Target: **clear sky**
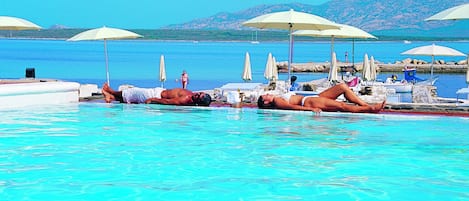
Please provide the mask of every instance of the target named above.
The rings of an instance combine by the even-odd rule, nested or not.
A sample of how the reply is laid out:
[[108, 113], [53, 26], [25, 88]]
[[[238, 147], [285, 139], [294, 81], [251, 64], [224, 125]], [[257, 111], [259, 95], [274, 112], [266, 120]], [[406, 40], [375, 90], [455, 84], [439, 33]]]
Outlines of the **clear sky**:
[[23, 18], [31, 21], [45, 28], [58, 24], [73, 27], [92, 28], [106, 26], [120, 28], [143, 28], [152, 29], [171, 24], [177, 24], [187, 22], [193, 19], [207, 17], [211, 16], [220, 12], [235, 12], [259, 5], [264, 4], [273, 4], [299, 2], [306, 4], [318, 5], [326, 2], [330, 0], [219, 0], [72, 0], [0, 0], [0, 16], [11, 16]]

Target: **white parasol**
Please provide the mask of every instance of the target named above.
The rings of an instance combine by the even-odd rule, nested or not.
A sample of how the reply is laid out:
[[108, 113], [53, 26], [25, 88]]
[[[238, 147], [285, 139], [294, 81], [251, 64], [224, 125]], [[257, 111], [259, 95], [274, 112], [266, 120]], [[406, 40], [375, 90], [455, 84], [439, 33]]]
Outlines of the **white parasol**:
[[102, 28], [90, 29], [92, 30], [85, 31], [78, 34], [67, 40], [68, 41], [72, 41], [93, 40], [103, 40], [104, 42], [105, 63], [106, 67], [106, 74], [107, 82], [110, 86], [109, 79], [109, 73], [108, 60], [107, 51], [106, 40], [125, 39], [142, 37], [144, 37], [140, 35], [126, 30], [113, 28], [103, 27]]
[[290, 11], [278, 12], [262, 15], [249, 20], [243, 23], [244, 26], [254, 27], [262, 29], [280, 29], [289, 30], [289, 35], [288, 74], [288, 80], [290, 80], [291, 64], [293, 59], [292, 51], [293, 53], [293, 37], [292, 32], [295, 30], [300, 30], [304, 29], [313, 30], [336, 29], [340, 27], [332, 22], [324, 18], [314, 15], [302, 12], [298, 12], [291, 9]]
[[161, 55], [160, 57], [159, 74], [159, 80], [161, 83], [161, 87], [164, 87], [164, 83], [166, 80], [165, 63], [164, 55]]
[[437, 56], [464, 56], [466, 55], [454, 49], [448, 47], [435, 45], [436, 44], [431, 44], [433, 45], [422, 46], [411, 49], [401, 53], [401, 54], [412, 55], [417, 55], [430, 56], [432, 57], [431, 68], [431, 75], [430, 77], [432, 81], [433, 79], [433, 71], [434, 57]]
[[363, 80], [368, 81], [372, 80], [371, 79], [371, 72], [370, 65], [368, 57], [367, 53], [366, 55], [365, 53], [363, 63], [362, 76]]
[[[368, 38], [373, 39], [377, 39], [378, 38], [361, 29], [349, 25], [341, 24], [336, 24], [340, 26], [340, 28], [338, 29], [316, 30], [299, 30], [294, 32], [293, 35], [300, 36], [322, 37], [331, 37], [331, 56], [334, 51], [334, 39], [337, 38], [350, 38], [354, 39], [359, 38], [367, 39]], [[352, 48], [352, 63], [354, 63], [354, 43], [355, 41], [353, 39]]]
[[[427, 20], [425, 21], [438, 20], [464, 20], [469, 19], [469, 3], [468, 3], [450, 8], [440, 12], [424, 20]], [[469, 84], [469, 53], [467, 56], [467, 70], [468, 68], [466, 75], [466, 83]]]
[[336, 53], [334, 51], [332, 54], [330, 69], [328, 77], [328, 80], [331, 82], [336, 81], [338, 80], [338, 76], [337, 72], [338, 68], [337, 65]]
[[246, 52], [245, 57], [244, 67], [243, 71], [242, 78], [245, 82], [251, 81], [252, 79], [251, 64], [250, 60], [250, 56], [248, 52]]
[[447, 9], [440, 12], [426, 19], [425, 20], [425, 21], [440, 20], [454, 20], [469, 19], [469, 3], [465, 3], [467, 4], [464, 4]]
[[375, 63], [375, 60], [373, 56], [370, 56], [370, 62], [369, 60], [370, 64], [369, 66], [370, 72], [370, 80], [375, 81], [377, 78], [377, 67]]
[[265, 78], [270, 81], [273, 80], [274, 80], [273, 67], [273, 57], [271, 53], [269, 53], [268, 56], [265, 68], [264, 75]]
[[37, 30], [41, 29], [41, 27], [27, 20], [15, 17], [5, 16], [0, 16], [0, 30]]
[[272, 76], [273, 80], [278, 80], [278, 69], [276, 60], [275, 56], [272, 56]]

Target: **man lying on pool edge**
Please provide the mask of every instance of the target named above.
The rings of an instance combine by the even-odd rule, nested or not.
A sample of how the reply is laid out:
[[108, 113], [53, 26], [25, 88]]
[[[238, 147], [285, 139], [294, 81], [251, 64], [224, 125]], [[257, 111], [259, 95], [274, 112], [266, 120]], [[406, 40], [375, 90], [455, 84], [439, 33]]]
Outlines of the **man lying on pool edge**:
[[174, 105], [187, 106], [209, 106], [211, 102], [211, 96], [203, 92], [193, 92], [189, 90], [180, 88], [170, 89], [166, 89], [158, 87], [156, 88], [140, 88], [136, 87], [125, 89], [121, 91], [117, 91], [112, 89], [106, 82], [102, 88], [102, 92], [104, 96], [105, 102], [109, 103], [113, 101], [118, 101], [122, 103], [132, 103], [136, 104], [140, 103], [155, 104]]

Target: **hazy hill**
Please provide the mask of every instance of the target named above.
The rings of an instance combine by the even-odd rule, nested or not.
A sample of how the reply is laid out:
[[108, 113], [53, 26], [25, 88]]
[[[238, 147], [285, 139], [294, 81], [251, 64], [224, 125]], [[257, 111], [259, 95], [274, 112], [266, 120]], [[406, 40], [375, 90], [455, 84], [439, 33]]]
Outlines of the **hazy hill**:
[[465, 36], [469, 36], [469, 20], [456, 22], [446, 21], [426, 22], [424, 19], [447, 8], [469, 2], [468, 0], [394, 0], [390, 1], [374, 0], [333, 0], [321, 5], [315, 6], [301, 3], [270, 5], [261, 5], [244, 10], [232, 13], [228, 13], [224, 12], [205, 18], [196, 19], [186, 23], [166, 26], [165, 29], [208, 29], [215, 30], [220, 29], [231, 30], [250, 29], [240, 25], [245, 21], [251, 18], [264, 14], [292, 9], [303, 12], [312, 13], [339, 23], [348, 24], [379, 35], [415, 35], [419, 36], [446, 35], [458, 37]]
[[[469, 0], [390, 0], [386, 1], [376, 0], [332, 0], [324, 4], [316, 6], [299, 3], [270, 5], [262, 5], [231, 13], [220, 13], [205, 18], [195, 19], [186, 23], [167, 26], [157, 30], [153, 29], [132, 30], [144, 36], [143, 40], [147, 39], [166, 40], [208, 40], [235, 41], [252, 40], [255, 28], [243, 27], [242, 22], [260, 15], [273, 12], [286, 11], [292, 9], [318, 15], [333, 21], [358, 27], [373, 34], [381, 40], [452, 40], [469, 39], [469, 20], [455, 21], [439, 21], [427, 22], [423, 20], [447, 8], [469, 2]], [[47, 29], [36, 31], [0, 31], [0, 37], [39, 38], [69, 38], [78, 33], [87, 30], [82, 28], [71, 29], [63, 25], [55, 25]], [[284, 31], [271, 30], [259, 31], [259, 41], [274, 41], [289, 40]], [[307, 37], [296, 37], [296, 40], [329, 40], [325, 39]]]

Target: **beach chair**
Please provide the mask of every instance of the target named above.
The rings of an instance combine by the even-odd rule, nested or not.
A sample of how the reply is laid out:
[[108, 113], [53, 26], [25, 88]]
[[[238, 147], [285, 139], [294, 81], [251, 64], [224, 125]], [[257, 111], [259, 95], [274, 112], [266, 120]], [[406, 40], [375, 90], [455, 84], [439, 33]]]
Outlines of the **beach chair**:
[[425, 80], [416, 76], [416, 69], [407, 69], [403, 71], [404, 73], [404, 77], [407, 82], [414, 83], [419, 82]]

